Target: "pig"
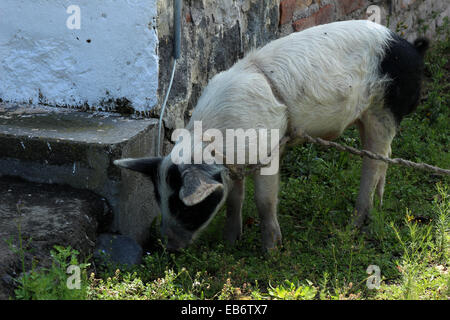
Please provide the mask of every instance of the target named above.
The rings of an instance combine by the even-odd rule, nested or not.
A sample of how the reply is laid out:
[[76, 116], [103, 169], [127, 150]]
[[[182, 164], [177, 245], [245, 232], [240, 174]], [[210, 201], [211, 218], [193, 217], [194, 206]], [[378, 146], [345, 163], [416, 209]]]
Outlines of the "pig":
[[[426, 39], [417, 39], [413, 44], [403, 39], [384, 26], [365, 20], [353, 20], [320, 25], [273, 41], [261, 48], [249, 53], [228, 70], [215, 75], [202, 92], [186, 130], [193, 133], [195, 121], [201, 121], [204, 130], [215, 129], [223, 132], [228, 129], [276, 129], [281, 137], [287, 136], [296, 131], [302, 131], [312, 136], [330, 140], [338, 137], [348, 127], [354, 125], [359, 131], [363, 149], [386, 156], [391, 156], [391, 144], [402, 118], [414, 111], [420, 99], [421, 83], [424, 66], [424, 56], [430, 42]], [[242, 210], [245, 188], [245, 178], [233, 176], [227, 163], [179, 163], [175, 161], [173, 152], [165, 157], [157, 157], [115, 160], [115, 164], [124, 168], [140, 172], [153, 181], [156, 199], [162, 213], [161, 233], [169, 250], [177, 250], [187, 247], [209, 223], [222, 206], [226, 204], [225, 240], [233, 244], [242, 237]], [[265, 175], [258, 171], [254, 175], [254, 198], [260, 219], [262, 246], [266, 251], [281, 246], [282, 236], [277, 217], [279, 173]], [[387, 164], [364, 157], [363, 159], [359, 193], [355, 204], [354, 225], [360, 227], [364, 224], [373, 206], [374, 193], [382, 200], [386, 176]], [[305, 142], [300, 138], [293, 143], [300, 144]]]

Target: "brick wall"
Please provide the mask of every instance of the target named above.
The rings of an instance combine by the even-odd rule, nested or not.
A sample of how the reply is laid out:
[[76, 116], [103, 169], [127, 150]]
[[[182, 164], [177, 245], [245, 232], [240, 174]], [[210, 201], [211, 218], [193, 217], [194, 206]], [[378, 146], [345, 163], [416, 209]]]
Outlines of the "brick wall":
[[426, 35], [431, 38], [435, 35], [436, 26], [442, 25], [444, 17], [450, 15], [450, 4], [445, 0], [382, 0], [376, 1], [360, 0], [280, 0], [280, 34], [283, 35], [303, 30], [312, 26], [336, 21], [354, 19], [367, 19], [368, 15], [367, 10], [369, 6], [376, 5], [380, 8], [381, 18], [381, 23], [387, 26], [410, 40], [414, 39], [420, 35]]

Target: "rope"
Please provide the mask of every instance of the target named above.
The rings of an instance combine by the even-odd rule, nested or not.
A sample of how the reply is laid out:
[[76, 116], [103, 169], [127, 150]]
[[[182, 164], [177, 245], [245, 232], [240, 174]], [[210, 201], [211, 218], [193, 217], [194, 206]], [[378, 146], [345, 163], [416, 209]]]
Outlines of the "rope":
[[[450, 170], [441, 168], [424, 163], [418, 163], [400, 158], [396, 158], [392, 159], [382, 155], [366, 150], [360, 150], [355, 148], [319, 138], [314, 138], [303, 132], [295, 131], [292, 135], [283, 137], [277, 145], [272, 151], [268, 159], [271, 159], [274, 150], [283, 146], [295, 138], [304, 138], [307, 142], [320, 145], [328, 148], [332, 147], [340, 151], [347, 152], [362, 157], [367, 157], [374, 160], [382, 161], [389, 164], [405, 166], [411, 168], [432, 172], [439, 175], [450, 175]], [[249, 168], [245, 168], [235, 165], [226, 165], [230, 172], [232, 178], [242, 179], [246, 176], [254, 173], [265, 166], [264, 164], [259, 164]], [[269, 161], [264, 161], [265, 163], [269, 163]]]
[[169, 84], [164, 101], [161, 110], [161, 112], [158, 125], [158, 144], [157, 153], [160, 158], [161, 155], [161, 139], [162, 123], [165, 110], [168, 98], [171, 91], [172, 85], [173, 83], [176, 66], [177, 59], [173, 59], [173, 65]]

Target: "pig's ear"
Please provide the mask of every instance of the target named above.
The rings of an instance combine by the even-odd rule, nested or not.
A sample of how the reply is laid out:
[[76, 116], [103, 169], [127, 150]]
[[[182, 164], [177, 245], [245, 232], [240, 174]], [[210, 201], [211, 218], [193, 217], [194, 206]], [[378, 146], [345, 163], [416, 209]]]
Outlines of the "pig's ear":
[[215, 179], [206, 172], [202, 170], [195, 167], [191, 167], [182, 171], [182, 180], [183, 184], [179, 192], [179, 196], [185, 205], [190, 206], [196, 205], [202, 201], [210, 195], [217, 190], [223, 190], [223, 184]]
[[118, 166], [124, 168], [142, 173], [153, 177], [156, 173], [162, 158], [158, 157], [153, 157], [151, 158], [138, 158], [134, 159], [130, 158], [115, 160], [113, 163]]

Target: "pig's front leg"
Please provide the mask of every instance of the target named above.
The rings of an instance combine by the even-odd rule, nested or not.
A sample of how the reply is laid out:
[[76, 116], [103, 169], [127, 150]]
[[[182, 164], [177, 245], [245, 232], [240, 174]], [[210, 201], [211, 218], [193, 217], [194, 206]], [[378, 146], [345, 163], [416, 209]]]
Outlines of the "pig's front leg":
[[228, 243], [233, 244], [242, 237], [242, 207], [244, 199], [245, 194], [245, 179], [241, 180], [233, 180], [231, 188], [232, 188], [229, 193], [226, 204], [227, 207], [226, 212], [226, 218], [224, 234], [224, 238]]
[[281, 245], [282, 237], [277, 217], [278, 189], [279, 191], [279, 175], [278, 173], [274, 175], [264, 175], [256, 174], [254, 179], [255, 185], [254, 195], [257, 208], [261, 221], [262, 244], [264, 249], [267, 250], [273, 249]]

